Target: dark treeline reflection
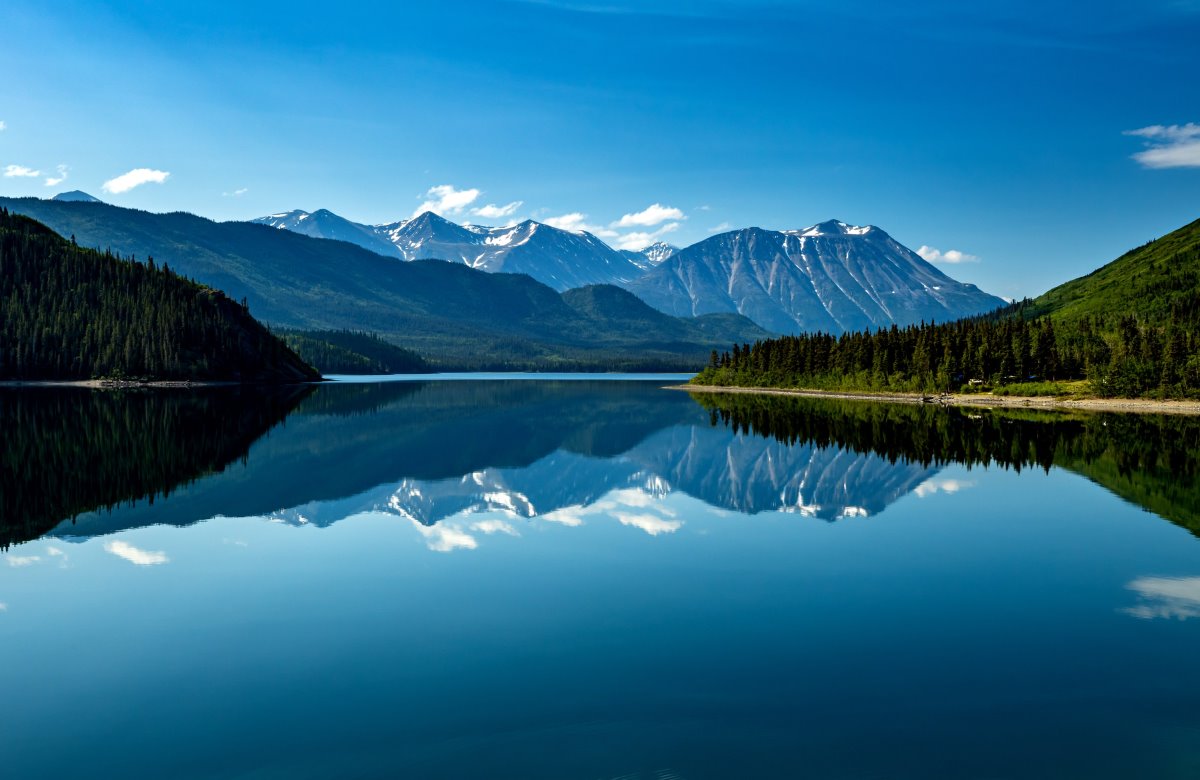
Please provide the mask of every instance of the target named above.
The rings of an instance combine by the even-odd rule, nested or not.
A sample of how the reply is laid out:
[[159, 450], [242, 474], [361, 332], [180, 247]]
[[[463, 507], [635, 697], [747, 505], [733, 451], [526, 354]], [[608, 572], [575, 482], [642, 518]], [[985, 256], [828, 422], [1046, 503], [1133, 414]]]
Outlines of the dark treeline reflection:
[[75, 388], [15, 388], [0, 391], [0, 431], [4, 431], [0, 455], [0, 547], [36, 538], [62, 521], [83, 513], [145, 498], [151, 502], [200, 477], [217, 472], [245, 456], [251, 444], [287, 416], [310, 389], [293, 387], [276, 390], [215, 388], [198, 391], [171, 389], [102, 392]]
[[1185, 416], [1118, 414], [1073, 414], [1019, 410], [991, 410], [798, 398], [745, 394], [695, 394], [695, 398], [710, 413], [710, 424], [793, 444], [813, 444], [879, 455], [893, 462], [918, 463], [926, 467], [958, 463], [969, 467], [993, 465], [1011, 469], [1060, 467], [1079, 473], [1133, 503], [1200, 534], [1200, 419]]

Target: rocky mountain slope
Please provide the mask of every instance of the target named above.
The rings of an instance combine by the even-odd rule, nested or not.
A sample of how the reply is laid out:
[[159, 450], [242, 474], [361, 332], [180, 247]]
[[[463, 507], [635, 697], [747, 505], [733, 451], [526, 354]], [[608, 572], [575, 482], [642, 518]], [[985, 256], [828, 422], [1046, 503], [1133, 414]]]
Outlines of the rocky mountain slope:
[[1004, 305], [1005, 301], [950, 278], [874, 225], [860, 227], [832, 220], [802, 230], [778, 231], [750, 228], [719, 234], [680, 251], [625, 287], [659, 310], [679, 316], [731, 311], [745, 315], [767, 329], [781, 333], [820, 331], [834, 333], [929, 321], [943, 322], [985, 312]]

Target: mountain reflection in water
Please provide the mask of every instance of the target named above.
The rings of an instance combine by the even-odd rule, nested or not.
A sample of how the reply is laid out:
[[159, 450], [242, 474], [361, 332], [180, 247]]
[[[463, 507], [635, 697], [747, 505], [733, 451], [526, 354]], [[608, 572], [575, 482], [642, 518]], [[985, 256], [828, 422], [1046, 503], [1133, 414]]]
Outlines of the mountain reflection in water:
[[[616, 493], [624, 506], [650, 506], [672, 492], [683, 493], [718, 509], [747, 514], [777, 510], [827, 520], [879, 514], [902, 496], [963, 487], [935, 478], [946, 464], [1019, 469], [1058, 466], [1083, 474], [1129, 501], [1196, 531], [1196, 457], [1186, 443], [1200, 440], [1200, 424], [1189, 418], [970, 411], [950, 408], [740, 395], [691, 394], [664, 391], [655, 382], [431, 382], [330, 385], [282, 394], [248, 390], [162, 391], [112, 394], [81, 391], [9, 390], [0, 395], [0, 421], [11, 435], [5, 449], [3, 530], [7, 544], [50, 532], [57, 536], [93, 536], [153, 524], [186, 525], [218, 516], [265, 516], [288, 523], [326, 525], [363, 512], [387, 512], [428, 528], [456, 515], [496, 514], [486, 532], [505, 531], [506, 520], [536, 518], [565, 522]], [[630, 522], [653, 534], [674, 530], [670, 517], [632, 514]]]

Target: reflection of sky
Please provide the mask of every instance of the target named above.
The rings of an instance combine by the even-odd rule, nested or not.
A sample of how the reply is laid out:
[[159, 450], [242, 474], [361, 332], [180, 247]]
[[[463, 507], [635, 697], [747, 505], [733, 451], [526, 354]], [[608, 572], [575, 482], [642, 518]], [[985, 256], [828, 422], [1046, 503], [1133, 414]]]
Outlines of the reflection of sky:
[[[459, 513], [430, 528], [383, 510], [353, 514], [327, 527], [293, 527], [261, 517], [219, 518], [186, 527], [150, 526], [104, 537], [44, 540], [16, 546], [0, 557], [38, 558], [28, 565], [0, 567], [0, 690], [21, 709], [4, 723], [5, 776], [70, 776], [70, 757], [101, 761], [117, 777], [131, 755], [165, 777], [186, 761], [217, 777], [211, 744], [229, 756], [252, 757], [263, 776], [332, 775], [386, 745], [390, 756], [421, 756], [429, 766], [464, 767], [456, 776], [486, 776], [488, 767], [462, 764], [482, 755], [503, 766], [500, 749], [528, 735], [530, 750], [565, 750], [574, 729], [583, 741], [626, 748], [648, 730], [643, 713], [653, 713], [653, 746], [664, 767], [711, 749], [720, 734], [767, 751], [775, 734], [782, 755], [854, 757], [864, 740], [888, 743], [888, 760], [914, 742], [928, 761], [931, 739], [955, 728], [954, 743], [979, 752], [1044, 733], [1088, 777], [1089, 743], [1159, 748], [1151, 719], [1126, 717], [1121, 704], [1137, 700], [1140, 712], [1178, 705], [1179, 692], [1200, 690], [1200, 669], [1177, 651], [1200, 640], [1200, 620], [1138, 621], [1117, 610], [1135, 600], [1179, 617], [1196, 613], [1196, 578], [1145, 577], [1144, 572], [1200, 572], [1200, 544], [1185, 531], [1127, 504], [1097, 485], [1065, 472], [949, 469], [940, 477], [975, 483], [972, 489], [894, 503], [881, 515], [832, 524], [783, 512], [734, 513], [680, 493], [656, 496], [620, 487], [592, 503], [529, 519], [496, 511]], [[615, 776], [633, 769], [607, 766], [578, 772], [578, 776]], [[62, 713], [74, 717], [69, 750], [62, 743]], [[696, 707], [703, 706], [708, 726], [697, 726]], [[1003, 776], [1037, 776], [1010, 766]], [[889, 776], [884, 766], [860, 775]]]
[[1140, 601], [1136, 606], [1126, 609], [1127, 613], [1143, 619], [1165, 618], [1183, 620], [1200, 616], [1200, 577], [1141, 577], [1129, 583], [1128, 588], [1138, 594]]

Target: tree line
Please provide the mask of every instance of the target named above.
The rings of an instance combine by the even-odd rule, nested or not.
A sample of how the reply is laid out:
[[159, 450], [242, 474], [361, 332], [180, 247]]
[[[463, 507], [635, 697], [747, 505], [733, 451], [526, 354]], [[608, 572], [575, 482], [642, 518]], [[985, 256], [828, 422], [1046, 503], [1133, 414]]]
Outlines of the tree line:
[[696, 384], [902, 391], [957, 391], [1019, 383], [1087, 380], [1093, 393], [1107, 397], [1200, 397], [1200, 332], [1195, 311], [1172, 310], [1164, 324], [1132, 316], [1085, 316], [1070, 320], [1026, 319], [1028, 302], [1021, 302], [997, 315], [961, 320], [944, 324], [927, 323], [833, 336], [825, 333], [803, 334], [733, 346], [729, 352], [712, 352], [708, 366], [693, 380]]

